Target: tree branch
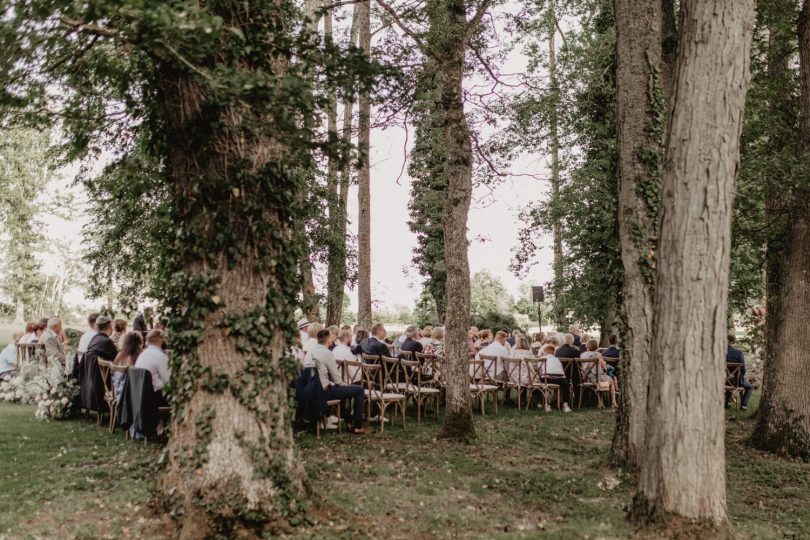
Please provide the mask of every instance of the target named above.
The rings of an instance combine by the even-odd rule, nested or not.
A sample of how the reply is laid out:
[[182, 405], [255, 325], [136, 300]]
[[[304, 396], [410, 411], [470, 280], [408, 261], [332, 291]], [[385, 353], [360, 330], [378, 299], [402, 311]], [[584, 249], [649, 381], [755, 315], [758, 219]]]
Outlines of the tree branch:
[[64, 16], [59, 18], [62, 23], [79, 31], [88, 33], [103, 37], [120, 38], [122, 37], [117, 31], [104, 27], [93, 24], [89, 24], [77, 19], [74, 19]]
[[404, 23], [397, 14], [395, 10], [387, 3], [383, 0], [375, 0], [392, 18], [397, 27], [398, 27], [407, 35], [413, 39], [424, 54], [429, 55], [429, 52], [418, 33], [413, 30], [406, 25]]
[[469, 40], [477, 27], [481, 22], [483, 18], [490, 6], [493, 0], [483, 0], [473, 17], [467, 24], [467, 29], [464, 36], [466, 40]]

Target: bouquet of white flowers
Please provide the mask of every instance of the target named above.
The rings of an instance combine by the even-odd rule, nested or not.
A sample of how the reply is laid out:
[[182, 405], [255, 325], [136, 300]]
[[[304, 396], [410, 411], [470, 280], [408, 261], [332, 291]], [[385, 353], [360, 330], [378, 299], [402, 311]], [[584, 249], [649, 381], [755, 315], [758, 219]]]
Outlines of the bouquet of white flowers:
[[76, 404], [79, 393], [79, 388], [75, 381], [69, 377], [63, 375], [57, 383], [49, 388], [47, 392], [41, 393], [37, 400], [37, 406], [36, 417], [44, 420], [53, 419], [66, 419], [73, 415], [77, 410]]
[[23, 365], [19, 374], [8, 381], [0, 382], [0, 400], [26, 404], [37, 404], [36, 417], [43, 419], [61, 419], [69, 417], [75, 410], [76, 401], [79, 391], [78, 386], [56, 359], [52, 359], [46, 367], [44, 362], [34, 362]]

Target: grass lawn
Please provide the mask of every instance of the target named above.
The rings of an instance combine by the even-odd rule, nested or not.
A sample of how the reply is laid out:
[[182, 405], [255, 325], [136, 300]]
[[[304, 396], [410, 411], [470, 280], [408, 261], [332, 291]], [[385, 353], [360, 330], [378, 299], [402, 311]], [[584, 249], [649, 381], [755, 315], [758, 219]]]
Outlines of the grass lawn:
[[[364, 437], [327, 433], [319, 439], [305, 433], [297, 439], [312, 490], [320, 506], [309, 527], [296, 531], [297, 538], [343, 538], [370, 537], [391, 538], [466, 537], [623, 538], [633, 534], [623, 515], [631, 496], [628, 478], [604, 466], [613, 429], [613, 413], [591, 409], [569, 414], [507, 411], [477, 419], [478, 439], [474, 445], [457, 445], [434, 439], [438, 426], [435, 416], [418, 426], [412, 418], [406, 431], [392, 424], [384, 433]], [[113, 436], [86, 420], [45, 423], [34, 420], [32, 408], [0, 403], [0, 538], [114, 538], [131, 536], [158, 537], [148, 521], [141, 521], [153, 484], [159, 446], [126, 442], [120, 430]], [[754, 450], [744, 443], [753, 426], [748, 413], [728, 413], [728, 506], [737, 536], [755, 538], [810, 538], [810, 463], [783, 460]]]

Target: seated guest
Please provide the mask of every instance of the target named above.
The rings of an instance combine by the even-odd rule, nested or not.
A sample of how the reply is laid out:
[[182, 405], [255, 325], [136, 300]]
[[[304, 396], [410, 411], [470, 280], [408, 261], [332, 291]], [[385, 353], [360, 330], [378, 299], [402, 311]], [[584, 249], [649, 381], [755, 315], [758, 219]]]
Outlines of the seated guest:
[[86, 352], [88, 356], [92, 355], [98, 358], [109, 361], [113, 361], [117, 355], [118, 351], [116, 347], [112, 342], [109, 336], [112, 334], [112, 321], [108, 318], [100, 315], [96, 320], [96, 327], [98, 331], [92, 338], [89, 343]]
[[308, 330], [310, 323], [307, 318], [303, 318], [298, 321], [298, 328], [300, 336], [300, 342], [302, 343], [309, 338]]
[[[478, 357], [485, 356], [489, 356], [501, 358], [505, 358], [510, 357], [510, 351], [506, 344], [507, 337], [507, 333], [503, 331], [498, 331], [495, 336], [494, 341], [479, 351]], [[499, 379], [504, 371], [501, 365], [495, 366], [493, 361], [485, 359], [484, 366], [485, 371], [491, 378]]]
[[60, 317], [51, 317], [48, 321], [46, 331], [42, 334], [41, 341], [44, 345], [46, 357], [50, 359], [56, 359], [62, 366], [66, 366], [66, 355], [64, 346], [59, 336], [62, 332], [62, 323]]
[[444, 340], [445, 332], [443, 327], [435, 327], [432, 332], [431, 344], [424, 349], [424, 353], [442, 357], [444, 353]]
[[532, 338], [533, 340], [531, 344], [531, 349], [535, 349], [538, 350], [543, 347], [545, 340], [545, 336], [544, 332], [540, 331], [533, 334]]
[[580, 329], [577, 324], [573, 324], [569, 326], [569, 333], [573, 335], [574, 339], [574, 346], [579, 347], [582, 341], [580, 334]]
[[28, 322], [24, 331], [18, 342], [20, 344], [30, 344], [36, 337], [34, 330], [36, 323], [32, 322]]
[[[119, 351], [114, 360], [116, 365], [128, 368], [135, 365], [138, 357], [142, 350], [143, 339], [140, 332], [133, 331], [125, 334], [119, 339]], [[124, 372], [113, 371], [112, 376], [112, 380], [116, 390], [116, 395], [120, 395], [122, 390]]]
[[314, 367], [314, 360], [309, 351], [317, 345], [317, 341], [316, 336], [319, 331], [323, 329], [323, 325], [316, 322], [308, 325], [307, 338], [302, 343], [301, 348], [305, 355], [303, 365], [304, 368]]
[[116, 319], [113, 324], [113, 332], [110, 338], [117, 347], [119, 342], [120, 337], [126, 333], [127, 329], [127, 322], [122, 319]]
[[[572, 412], [569, 403], [571, 398], [570, 393], [570, 382], [567, 378], [562, 364], [558, 358], [554, 356], [555, 348], [553, 344], [546, 344], [543, 348], [542, 352], [545, 359], [544, 373], [540, 376], [548, 376], [543, 382], [560, 386], [561, 398], [563, 402], [563, 412]], [[548, 412], [552, 409], [547, 401], [544, 408]]]
[[556, 334], [551, 334], [545, 339], [545, 344], [551, 344], [555, 346], [555, 348], [559, 347], [561, 345], [561, 341]]
[[[336, 361], [344, 360], [345, 361], [357, 361], [357, 356], [352, 350], [350, 346], [351, 338], [351, 331], [347, 329], [345, 330], [340, 330], [333, 348], [332, 352]], [[349, 375], [349, 380], [352, 382], [357, 382], [361, 380], [362, 374], [359, 367], [351, 367]]]
[[315, 361], [323, 391], [325, 401], [336, 400], [344, 400], [353, 399], [353, 413], [351, 417], [351, 424], [349, 428], [352, 433], [363, 434], [370, 432], [363, 428], [365, 397], [365, 391], [361, 385], [344, 385], [341, 379], [333, 353], [328, 348], [331, 344], [331, 333], [327, 330], [320, 330], [316, 336], [318, 344], [310, 351]]
[[470, 357], [474, 356], [477, 350], [476, 343], [479, 337], [479, 331], [477, 327], [471, 326], [468, 332], [468, 338], [467, 343], [468, 349], [468, 353]]
[[[736, 336], [733, 334], [728, 334], [728, 344], [726, 362], [731, 363], [736, 363], [741, 364], [739, 379], [734, 381], [736, 385], [745, 388], [740, 405], [742, 410], [748, 410], [747, 406], [751, 396], [753, 388], [746, 376], [746, 370], [743, 352], [733, 346], [736, 344]], [[731, 407], [732, 392], [726, 392], [725, 399], [726, 409]]]
[[145, 339], [148, 332], [154, 328], [154, 311], [152, 307], [145, 307], [142, 313], [141, 313], [136, 316], [133, 322], [133, 330], [140, 332]]
[[614, 378], [610, 377], [607, 372], [607, 364], [601, 354], [597, 351], [598, 343], [596, 340], [592, 339], [586, 343], [587, 351], [581, 354], [581, 358], [588, 359], [594, 359], [598, 364], [598, 368], [592, 368], [592, 363], [584, 363], [581, 365], [583, 372], [587, 372], [587, 381], [598, 385], [599, 390], [609, 390], [611, 402], [611, 407], [616, 407], [616, 384]]
[[400, 347], [400, 352], [411, 352], [412, 354], [417, 352], [422, 353], [424, 349], [423, 345], [415, 339], [418, 333], [418, 328], [414, 325], [410, 325], [405, 328], [404, 334], [406, 338]]
[[609, 347], [602, 351], [602, 356], [608, 358], [620, 358], [620, 352], [617, 346], [617, 335], [610, 335], [608, 339], [609, 339]]
[[515, 345], [511, 352], [511, 358], [525, 358], [533, 356], [527, 336], [520, 335], [516, 338]]
[[12, 342], [7, 345], [0, 353], [0, 380], [5, 380], [10, 378], [16, 376], [17, 372], [15, 367], [17, 350], [16, 345], [24, 335], [22, 332], [15, 332], [12, 337]]
[[359, 345], [360, 341], [357, 340], [356, 337], [357, 336], [359, 331], [363, 330], [366, 334], [366, 338], [368, 335], [368, 331], [365, 330], [362, 326], [358, 325], [354, 325], [352, 329], [352, 344], [351, 342], [352, 347]]
[[340, 330], [344, 330], [349, 331], [349, 332], [351, 336], [351, 326], [349, 325], [342, 325], [340, 328]]
[[333, 349], [337, 341], [339, 332], [340, 330], [338, 326], [336, 325], [332, 325], [327, 328], [330, 332], [331, 336], [332, 336], [331, 341], [332, 344], [331, 346]]
[[97, 313], [91, 313], [87, 320], [89, 329], [83, 333], [77, 346], [77, 353], [82, 354], [86, 353], [91, 340], [98, 332], [96, 326], [96, 322], [100, 315]]
[[379, 323], [375, 323], [372, 327], [370, 336], [364, 339], [360, 344], [361, 352], [368, 355], [385, 356], [390, 356], [389, 349], [384, 340], [386, 339], [387, 332], [383, 324]]
[[[403, 331], [399, 336], [397, 336], [396, 340], [393, 342], [396, 347], [401, 347], [402, 343], [407, 339], [407, 337]], [[386, 342], [391, 343], [390, 340], [386, 340]]]
[[591, 339], [591, 337], [587, 334], [583, 334], [581, 337], [581, 341], [579, 345], [576, 347], [580, 350], [580, 354], [587, 351], [587, 345], [586, 345]]
[[352, 337], [352, 351], [355, 356], [359, 356], [362, 354], [362, 350], [361, 345], [362, 341], [369, 337], [369, 332], [360, 327]]
[[149, 331], [146, 338], [146, 347], [137, 357], [135, 364], [135, 368], [145, 369], [151, 372], [153, 388], [162, 397], [161, 389], [169, 382], [171, 374], [168, 363], [168, 357], [163, 351], [164, 338], [162, 330], [154, 329]]
[[[476, 347], [479, 351], [489, 345], [493, 342], [492, 335], [492, 331], [489, 329], [485, 329], [479, 332], [479, 338], [476, 342]], [[506, 341], [504, 339], [504, 344]]]
[[419, 340], [423, 347], [423, 349], [427, 348], [427, 347], [432, 344], [433, 325], [427, 325], [420, 331], [421, 337]]
[[516, 329], [511, 332], [511, 333], [507, 330], [505, 330], [510, 337], [507, 340], [508, 345], [509, 343], [510, 348], [514, 348], [518, 338], [521, 334], [520, 330]]
[[573, 334], [569, 333], [564, 335], [564, 344], [556, 349], [555, 354], [556, 358], [579, 358], [581, 354], [579, 348], [575, 346], [575, 338]]
[[37, 322], [33, 323], [31, 332], [26, 334], [21, 338], [20, 343], [29, 344], [35, 344], [39, 343], [42, 335], [47, 328], [47, 323], [48, 319], [44, 319]]

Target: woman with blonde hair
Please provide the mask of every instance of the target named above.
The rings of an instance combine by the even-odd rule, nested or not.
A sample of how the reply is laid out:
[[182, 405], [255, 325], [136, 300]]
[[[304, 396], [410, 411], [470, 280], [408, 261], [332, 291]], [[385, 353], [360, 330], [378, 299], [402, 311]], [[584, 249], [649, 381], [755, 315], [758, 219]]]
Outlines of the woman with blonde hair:
[[611, 407], [616, 408], [616, 385], [614, 379], [607, 374], [607, 363], [602, 356], [597, 350], [598, 346], [598, 342], [594, 339], [590, 339], [586, 344], [587, 350], [581, 354], [580, 358], [585, 359], [592, 359], [596, 362], [586, 362], [581, 365], [582, 370], [586, 373], [587, 381], [596, 384], [599, 391], [608, 390], [610, 394], [611, 402]]

